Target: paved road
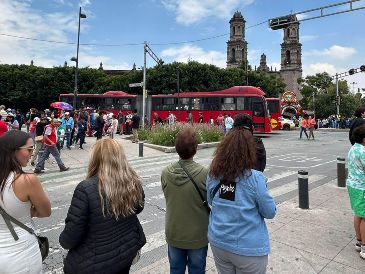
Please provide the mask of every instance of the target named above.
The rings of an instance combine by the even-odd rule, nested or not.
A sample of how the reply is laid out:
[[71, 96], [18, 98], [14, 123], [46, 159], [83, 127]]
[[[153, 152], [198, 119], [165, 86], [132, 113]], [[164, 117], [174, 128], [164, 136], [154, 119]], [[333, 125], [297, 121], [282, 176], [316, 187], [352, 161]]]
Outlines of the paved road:
[[[265, 174], [269, 180], [268, 184], [271, 194], [275, 197], [277, 204], [297, 196], [297, 171], [303, 169], [309, 171], [310, 190], [330, 181], [336, 177], [336, 156], [346, 156], [350, 146], [347, 138], [348, 132], [317, 132], [317, 140], [299, 140], [297, 131], [274, 133], [263, 139], [266, 147], [268, 158]], [[146, 197], [145, 209], [139, 216], [147, 238], [147, 243], [142, 250], [142, 258], [131, 270], [135, 271], [141, 269], [167, 256], [164, 234], [165, 203], [160, 184], [160, 174], [162, 169], [170, 163], [178, 159], [177, 154], [164, 154], [143, 158], [130, 157], [130, 162], [142, 179]], [[80, 164], [66, 173], [59, 173], [56, 169], [40, 176], [42, 182], [52, 201], [52, 214], [51, 218], [35, 220], [41, 233], [49, 237], [51, 247], [50, 256], [45, 260], [44, 273], [62, 273], [62, 260], [66, 253], [58, 243], [58, 237], [64, 226], [64, 221], [72, 196], [75, 187], [85, 176], [87, 160], [85, 156], [84, 164]], [[195, 160], [208, 167], [213, 157], [214, 148], [199, 150]], [[75, 157], [79, 155], [77, 150], [69, 152]]]

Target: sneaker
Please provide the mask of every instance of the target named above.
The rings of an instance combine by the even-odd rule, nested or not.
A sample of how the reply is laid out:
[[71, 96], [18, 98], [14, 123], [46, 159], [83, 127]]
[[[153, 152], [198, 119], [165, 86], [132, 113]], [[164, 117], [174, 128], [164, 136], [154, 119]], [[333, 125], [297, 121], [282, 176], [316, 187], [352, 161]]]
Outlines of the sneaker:
[[31, 164], [31, 166], [35, 166], [35, 162], [32, 161]]
[[365, 246], [363, 245], [361, 245], [361, 250], [359, 254], [361, 258], [365, 260]]
[[81, 147], [78, 148], [81, 150], [83, 150], [83, 148]]
[[361, 250], [361, 241], [357, 240], [355, 244], [355, 250], [358, 252], [362, 251]]
[[69, 170], [69, 167], [62, 167], [61, 169], [60, 167], [60, 172], [63, 172]]
[[33, 172], [36, 174], [40, 174], [45, 172], [42, 170], [36, 169], [35, 168]]

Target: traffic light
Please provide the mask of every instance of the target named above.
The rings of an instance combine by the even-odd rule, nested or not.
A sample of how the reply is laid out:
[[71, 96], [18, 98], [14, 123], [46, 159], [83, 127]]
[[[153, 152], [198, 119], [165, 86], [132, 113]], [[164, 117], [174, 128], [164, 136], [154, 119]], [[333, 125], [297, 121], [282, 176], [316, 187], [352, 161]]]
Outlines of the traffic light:
[[355, 69], [351, 69], [348, 71], [349, 75], [351, 75], [355, 74]]
[[363, 72], [365, 72], [365, 65], [361, 65], [360, 67], [360, 71]]

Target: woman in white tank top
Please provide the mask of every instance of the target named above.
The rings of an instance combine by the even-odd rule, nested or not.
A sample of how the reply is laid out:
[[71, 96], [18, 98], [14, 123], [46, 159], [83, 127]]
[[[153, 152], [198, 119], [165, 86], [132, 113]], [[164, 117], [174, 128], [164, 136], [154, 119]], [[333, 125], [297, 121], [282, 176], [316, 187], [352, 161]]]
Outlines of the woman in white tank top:
[[[0, 137], [0, 205], [8, 214], [34, 229], [31, 217], [48, 217], [51, 213], [51, 206], [48, 197], [44, 191], [38, 178], [33, 174], [25, 173], [21, 167], [26, 167], [33, 153], [33, 142], [30, 135], [21, 131], [9, 131]], [[42, 273], [42, 261], [37, 239], [35, 236], [14, 224], [14, 228], [20, 240], [15, 241], [3, 219], [2, 215], [0, 215], [0, 274], [17, 274], [21, 273], [34, 274]]]

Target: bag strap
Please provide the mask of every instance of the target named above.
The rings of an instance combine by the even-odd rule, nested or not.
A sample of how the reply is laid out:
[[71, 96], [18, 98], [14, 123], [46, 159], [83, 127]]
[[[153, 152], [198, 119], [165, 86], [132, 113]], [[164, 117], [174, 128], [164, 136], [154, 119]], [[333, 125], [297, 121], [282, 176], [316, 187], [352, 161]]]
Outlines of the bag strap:
[[13, 237], [16, 241], [19, 239], [16, 233], [12, 224], [10, 223], [12, 222], [25, 230], [31, 234], [37, 236], [32, 228], [30, 228], [10, 215], [0, 206], [0, 213], [3, 217], [5, 222], [11, 233]]
[[220, 188], [222, 184], [221, 182], [219, 183], [218, 183], [216, 187], [213, 189], [212, 196], [211, 195], [212, 199], [213, 200], [216, 194]]
[[204, 198], [195, 181], [188, 171], [187, 170], [180, 162], [180, 161], [178, 162], [180, 166], [184, 171], [189, 178], [191, 182], [192, 182], [200, 197], [203, 203], [203, 204], [207, 210], [209, 214], [210, 210], [210, 209], [207, 202]]

